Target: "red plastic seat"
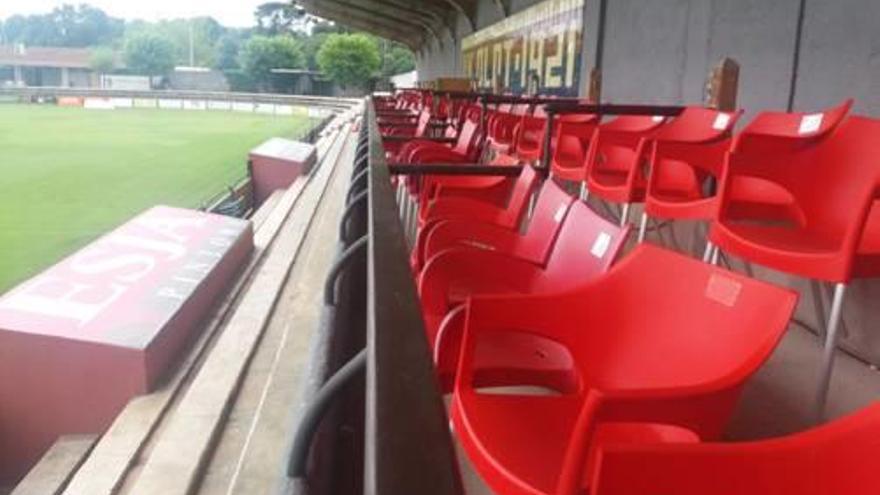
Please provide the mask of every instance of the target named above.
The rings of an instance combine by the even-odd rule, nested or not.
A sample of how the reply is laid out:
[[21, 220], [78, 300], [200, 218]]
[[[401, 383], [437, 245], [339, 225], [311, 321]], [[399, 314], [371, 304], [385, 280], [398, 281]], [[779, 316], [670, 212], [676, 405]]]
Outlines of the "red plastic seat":
[[[383, 138], [382, 143], [386, 153], [386, 160], [393, 162], [397, 162], [401, 161], [398, 155], [405, 144], [420, 139], [429, 137], [429, 133], [433, 121], [431, 112], [427, 110], [423, 110], [418, 116], [417, 122], [413, 125], [407, 123], [406, 125], [390, 124], [379, 127]], [[408, 140], [401, 140], [408, 137], [412, 139]]]
[[480, 132], [480, 121], [468, 118], [463, 123], [457, 139], [454, 143], [449, 144], [426, 140], [415, 139], [402, 146], [397, 158], [402, 163], [473, 163], [477, 162], [480, 154], [479, 150]]
[[644, 201], [647, 179], [651, 169], [650, 161], [653, 144], [658, 141], [711, 145], [729, 139], [737, 115], [699, 107], [687, 107], [680, 115], [652, 133], [644, 134], [640, 140], [632, 145], [631, 152], [626, 158], [612, 159], [605, 162], [595, 159], [590, 165], [588, 190], [606, 201], [624, 204], [621, 222], [626, 222], [630, 204]]
[[[419, 279], [419, 290], [429, 341], [434, 347], [438, 373], [445, 388], [449, 389], [456, 366], [462, 329], [460, 321], [454, 318], [441, 322], [449, 312], [469, 297], [482, 294], [534, 294], [563, 291], [590, 281], [606, 271], [615, 259], [628, 234], [628, 228], [621, 228], [605, 221], [582, 202], [573, 202], [573, 198], [563, 203], [547, 201], [543, 206], [540, 217], [536, 215], [529, 232], [506, 253], [482, 249], [454, 248], [439, 252], [427, 261]], [[524, 373], [528, 378], [540, 374], [557, 386], [565, 388], [570, 379], [570, 360], [566, 353], [556, 354], [548, 351], [537, 360], [527, 337], [515, 334], [511, 340], [500, 334], [501, 339], [488, 341], [485, 346], [486, 352], [477, 356], [480, 384], [498, 386], [517, 381]], [[548, 198], [558, 198], [566, 193], [551, 183]], [[560, 227], [555, 227], [567, 205], [571, 205]], [[550, 237], [550, 243], [541, 237]]]
[[527, 115], [523, 115], [519, 123], [513, 147], [512, 154], [524, 162], [533, 163], [540, 160], [543, 152], [544, 140], [547, 130], [547, 118]]
[[498, 110], [491, 114], [488, 125], [489, 133], [487, 137], [487, 147], [495, 153], [509, 153], [511, 144], [513, 143], [515, 130], [522, 116], [512, 113], [509, 105], [500, 105]]
[[461, 190], [454, 194], [442, 194], [443, 187], [431, 202], [423, 205], [419, 212], [419, 228], [412, 254], [411, 262], [416, 272], [423, 266], [425, 241], [434, 228], [441, 222], [447, 220], [461, 220], [494, 224], [502, 228], [513, 230], [519, 227], [526, 212], [529, 199], [540, 183], [540, 176], [531, 166], [525, 166], [502, 201], [495, 200], [499, 186], [490, 186], [488, 191], [484, 188], [471, 188], [468, 195]]
[[714, 214], [715, 202], [714, 185], [721, 176], [726, 154], [730, 148], [733, 130], [742, 112], [725, 112], [690, 106], [683, 114], [656, 134], [648, 151], [650, 168], [643, 198], [645, 204], [640, 223], [638, 242], [644, 239], [649, 217], [657, 217], [667, 219], [693, 219], [710, 220]]
[[[586, 180], [586, 158], [593, 135], [598, 125], [598, 119], [595, 115], [581, 116], [561, 116], [555, 127], [555, 137], [551, 147], [553, 152], [550, 164], [552, 176], [559, 179], [580, 183]], [[573, 117], [581, 117], [581, 120], [574, 120]]]
[[880, 460], [876, 455], [880, 450], [880, 402], [823, 426], [806, 432], [771, 440], [730, 444], [688, 444], [653, 442], [629, 442], [624, 444], [607, 441], [597, 448], [595, 468], [590, 474], [591, 495], [669, 494], [682, 495], [722, 494], [727, 495], [875, 495], [880, 492]]
[[665, 122], [665, 118], [648, 116], [620, 116], [608, 122], [600, 124], [594, 132], [587, 159], [586, 170], [586, 187], [582, 193], [585, 200], [589, 193], [595, 192], [604, 199], [625, 204], [625, 210], [621, 216], [621, 224], [626, 223], [629, 205], [626, 195], [621, 193], [628, 182], [633, 163], [637, 162], [644, 146], [644, 138], [652, 136]]
[[743, 152], [741, 145], [729, 156], [727, 168], [719, 193], [718, 214], [710, 229], [709, 239], [716, 247], [756, 263], [787, 273], [834, 283], [835, 291], [827, 327], [824, 354], [817, 393], [817, 415], [821, 415], [830, 379], [842, 306], [847, 284], [854, 279], [880, 276], [880, 214], [874, 206], [880, 181], [880, 121], [853, 115], [821, 136], [795, 145], [785, 141], [782, 149], [772, 153], [770, 146], [755, 147], [752, 152]]
[[423, 259], [427, 260], [444, 250], [456, 247], [471, 247], [510, 255], [540, 264], [545, 264], [550, 248], [555, 241], [557, 233], [566, 215], [573, 198], [551, 181], [545, 181], [539, 191], [532, 216], [529, 220], [524, 233], [515, 227], [513, 229], [493, 223], [479, 222], [469, 219], [440, 221], [425, 237]]
[[[452, 419], [457, 436], [480, 475], [497, 494], [520, 495], [582, 493], [592, 430], [598, 421], [652, 422], [688, 428], [704, 439], [716, 439], [725, 427], [745, 380], [765, 361], [783, 335], [797, 301], [795, 292], [736, 274], [655, 246], [642, 244], [603, 276], [567, 292], [550, 295], [474, 297], [465, 308], [465, 330], [452, 404]], [[483, 344], [498, 339], [497, 333], [510, 341], [515, 334], [527, 336], [532, 356], [567, 354], [570, 363], [568, 388], [556, 389], [557, 395], [497, 394], [476, 388]], [[520, 385], [553, 387], [554, 383], [542, 383], [539, 376], [534, 380], [523, 379]]]

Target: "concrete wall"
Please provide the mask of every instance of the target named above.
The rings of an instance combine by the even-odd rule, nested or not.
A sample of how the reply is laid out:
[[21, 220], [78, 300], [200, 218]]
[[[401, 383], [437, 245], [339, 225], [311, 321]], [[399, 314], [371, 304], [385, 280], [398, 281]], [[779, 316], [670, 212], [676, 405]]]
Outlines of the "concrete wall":
[[[876, 0], [805, 0], [798, 74], [792, 91], [800, 0], [608, 0], [602, 57], [603, 100], [619, 102], [689, 103], [702, 101], [706, 75], [721, 57], [729, 56], [740, 62], [740, 106], [750, 114], [767, 108], [786, 109], [792, 99], [795, 109], [811, 110], [831, 105], [851, 95], [857, 99], [856, 111], [880, 114], [880, 30], [876, 29], [876, 20], [880, 18], [880, 3]], [[424, 80], [461, 74], [460, 40], [471, 32], [463, 16], [459, 16], [453, 39], [445, 32], [442, 46], [433, 41], [418, 57], [419, 78]], [[584, 16], [583, 82], [597, 60], [600, 0], [586, 0]], [[476, 14], [476, 30], [502, 20], [503, 15], [494, 0], [481, 0]], [[513, 0], [512, 13], [535, 4], [539, 0]]]
[[[586, 0], [584, 11], [584, 38], [582, 82], [597, 63], [597, 52], [601, 52], [603, 102], [701, 103], [708, 71], [723, 57], [732, 57], [740, 63], [739, 107], [746, 109], [745, 124], [758, 110], [789, 108], [806, 112], [830, 106], [852, 96], [856, 99], [855, 112], [880, 118], [880, 29], [876, 28], [880, 13], [880, 0], [607, 0], [603, 37], [600, 41], [600, 0]], [[854, 281], [847, 297], [842, 345], [875, 364], [880, 364], [880, 334], [873, 328], [880, 319], [880, 306], [874, 303], [880, 293], [880, 280]], [[461, 74], [460, 39], [471, 32], [462, 17], [453, 40], [445, 40], [444, 47], [434, 46], [417, 59], [420, 79]], [[830, 302], [829, 289], [756, 267], [749, 267], [751, 274], [800, 289], [802, 296], [797, 318], [819, 328], [815, 309], [817, 300], [823, 300], [826, 310]], [[477, 15], [477, 30], [500, 20], [502, 14], [493, 0], [481, 0]], [[690, 243], [689, 249], [700, 252], [704, 237], [703, 233], [683, 225], [680, 234]], [[537, 2], [514, 1], [513, 13]], [[799, 15], [803, 5], [801, 36], [798, 44]]]

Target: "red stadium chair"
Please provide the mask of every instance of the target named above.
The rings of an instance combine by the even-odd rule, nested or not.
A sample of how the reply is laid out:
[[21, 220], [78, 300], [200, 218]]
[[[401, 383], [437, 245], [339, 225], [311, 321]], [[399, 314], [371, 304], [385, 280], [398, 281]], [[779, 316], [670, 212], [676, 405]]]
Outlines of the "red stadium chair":
[[[705, 439], [717, 439], [727, 422], [745, 381], [765, 361], [783, 335], [796, 303], [796, 293], [643, 243], [602, 277], [567, 292], [550, 295], [474, 297], [465, 308], [465, 329], [451, 409], [452, 421], [458, 438], [477, 471], [495, 493], [519, 495], [583, 493], [591, 433], [598, 422], [647, 422], [668, 424], [688, 429]], [[486, 354], [484, 343], [503, 339], [519, 346], [517, 355], [530, 355], [534, 361], [546, 356], [569, 365], [567, 387], [554, 389], [557, 395], [505, 394], [479, 389], [480, 357]], [[558, 382], [543, 383], [541, 373], [533, 379], [522, 375], [520, 384], [553, 388]]]
[[529, 222], [523, 235], [516, 229], [506, 228], [493, 223], [477, 222], [470, 220], [448, 220], [440, 222], [425, 236], [423, 259], [429, 259], [440, 252], [450, 248], [467, 246], [507, 254], [539, 264], [544, 264], [573, 198], [551, 181], [545, 181], [538, 194], [533, 215]]
[[624, 203], [624, 210], [621, 215], [621, 224], [627, 223], [629, 206], [625, 196], [618, 193], [621, 186], [626, 184], [633, 164], [641, 154], [644, 146], [643, 139], [652, 135], [664, 124], [665, 119], [661, 117], [643, 116], [620, 116], [613, 120], [599, 125], [594, 133], [587, 158], [586, 173], [587, 178], [586, 185], [582, 192], [585, 200], [594, 191], [604, 199]]
[[543, 152], [544, 140], [547, 130], [547, 118], [523, 115], [519, 123], [513, 147], [512, 154], [524, 162], [529, 163], [534, 163], [540, 160]]
[[688, 107], [680, 115], [654, 132], [643, 134], [640, 140], [634, 142], [630, 138], [631, 153], [615, 158], [611, 158], [604, 162], [596, 157], [590, 165], [588, 190], [606, 201], [623, 204], [622, 223], [627, 221], [630, 204], [643, 201], [651, 165], [649, 159], [655, 141], [711, 144], [728, 139], [738, 114], [730, 114], [700, 107]]
[[[843, 301], [847, 284], [854, 279], [880, 276], [880, 215], [874, 207], [880, 182], [880, 120], [852, 116], [818, 138], [796, 145], [789, 138], [782, 143], [783, 149], [773, 153], [765, 142], [759, 152], [744, 152], [741, 145], [729, 156], [726, 173], [721, 185], [717, 218], [710, 228], [709, 237], [714, 247], [783, 272], [836, 284], [828, 325], [817, 393], [817, 418], [822, 414], [830, 380]], [[748, 144], [743, 137], [738, 145]]]
[[453, 143], [439, 142], [427, 140], [414, 140], [407, 143], [401, 148], [397, 158], [402, 163], [475, 163], [479, 160], [480, 124], [479, 120], [468, 119], [463, 123], [457, 139]]
[[644, 241], [649, 216], [667, 219], [691, 219], [710, 220], [715, 211], [714, 183], [721, 177], [724, 160], [731, 143], [733, 129], [743, 111], [730, 113], [690, 106], [683, 114], [658, 132], [650, 147], [649, 156], [650, 171], [647, 178], [647, 185], [643, 198], [645, 205], [640, 224], [638, 242]]
[[582, 121], [570, 120], [560, 120], [555, 126], [555, 137], [551, 147], [553, 151], [550, 163], [552, 176], [559, 179], [579, 183], [583, 183], [586, 179], [586, 159], [589, 146], [598, 123], [596, 116], [590, 115], [584, 117]]
[[521, 115], [514, 114], [510, 105], [499, 105], [499, 109], [491, 114], [489, 118], [488, 125], [489, 133], [487, 137], [487, 147], [495, 153], [509, 153], [511, 145], [513, 144], [516, 128], [521, 119]]
[[540, 183], [540, 177], [532, 167], [526, 166], [514, 182], [503, 202], [493, 200], [500, 186], [490, 186], [488, 191], [484, 188], [471, 188], [466, 196], [461, 190], [454, 194], [442, 194], [442, 187], [434, 199], [419, 210], [419, 229], [412, 253], [411, 263], [417, 272], [424, 263], [424, 247], [428, 236], [439, 223], [446, 220], [462, 220], [473, 222], [489, 223], [511, 230], [519, 228], [526, 213], [529, 199]]
[[[522, 244], [510, 254], [480, 249], [455, 248], [440, 252], [426, 262], [419, 281], [419, 289], [429, 342], [433, 342], [438, 372], [446, 390], [450, 388], [460, 347], [462, 327], [459, 320], [454, 319], [440, 323], [447, 313], [469, 297], [481, 294], [534, 294], [563, 291], [591, 281], [608, 269], [623, 245], [629, 230], [609, 223], [597, 215], [584, 203], [578, 201], [573, 203], [547, 256], [537, 260], [533, 256], [540, 253], [541, 246], [529, 246], [541, 242], [533, 238], [537, 235], [553, 235], [560, 209], [558, 205], [543, 209], [541, 217], [535, 216], [535, 234], [523, 236]], [[478, 353], [476, 366], [479, 370], [477, 381], [481, 386], [515, 384], [524, 376], [533, 379], [540, 374], [556, 388], [567, 388], [571, 382], [570, 360], [566, 353], [534, 353], [542, 344], [529, 344], [529, 339], [521, 334], [494, 334], [484, 345], [485, 352]]]
[[880, 449], [880, 404], [875, 403], [869, 407], [816, 429], [782, 438], [733, 444], [686, 444], [643, 441], [624, 444], [606, 440], [597, 450], [594, 468], [591, 472], [590, 495], [674, 494], [679, 495], [768, 495], [772, 494], [823, 495], [875, 495], [880, 492], [880, 462], [876, 454]]

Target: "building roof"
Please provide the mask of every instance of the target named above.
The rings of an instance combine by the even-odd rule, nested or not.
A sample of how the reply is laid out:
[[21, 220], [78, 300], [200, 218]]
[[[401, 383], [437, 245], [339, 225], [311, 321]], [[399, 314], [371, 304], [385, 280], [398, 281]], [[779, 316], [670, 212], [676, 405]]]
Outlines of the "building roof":
[[[313, 15], [338, 22], [347, 26], [403, 43], [415, 51], [421, 50], [431, 40], [442, 46], [448, 43], [454, 43], [458, 14], [463, 15], [471, 30], [475, 29], [478, 0], [300, 0], [296, 3]], [[503, 10], [505, 18], [510, 12], [510, 0], [491, 0], [494, 4]]]
[[90, 67], [91, 50], [83, 48], [46, 47], [15, 45], [0, 45], [0, 66], [5, 65], [41, 67], [62, 67], [86, 69]]

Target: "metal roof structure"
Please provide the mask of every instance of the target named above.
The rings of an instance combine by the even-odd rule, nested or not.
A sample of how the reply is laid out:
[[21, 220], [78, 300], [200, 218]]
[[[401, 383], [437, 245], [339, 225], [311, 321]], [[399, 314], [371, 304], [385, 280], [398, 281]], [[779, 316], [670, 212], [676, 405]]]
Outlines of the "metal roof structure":
[[[474, 30], [478, 0], [301, 0], [297, 3], [312, 14], [407, 45], [414, 51], [419, 51], [427, 42], [434, 41], [442, 45], [454, 39], [458, 14], [462, 14], [470, 25], [471, 30]], [[494, 0], [503, 6], [510, 0]]]

